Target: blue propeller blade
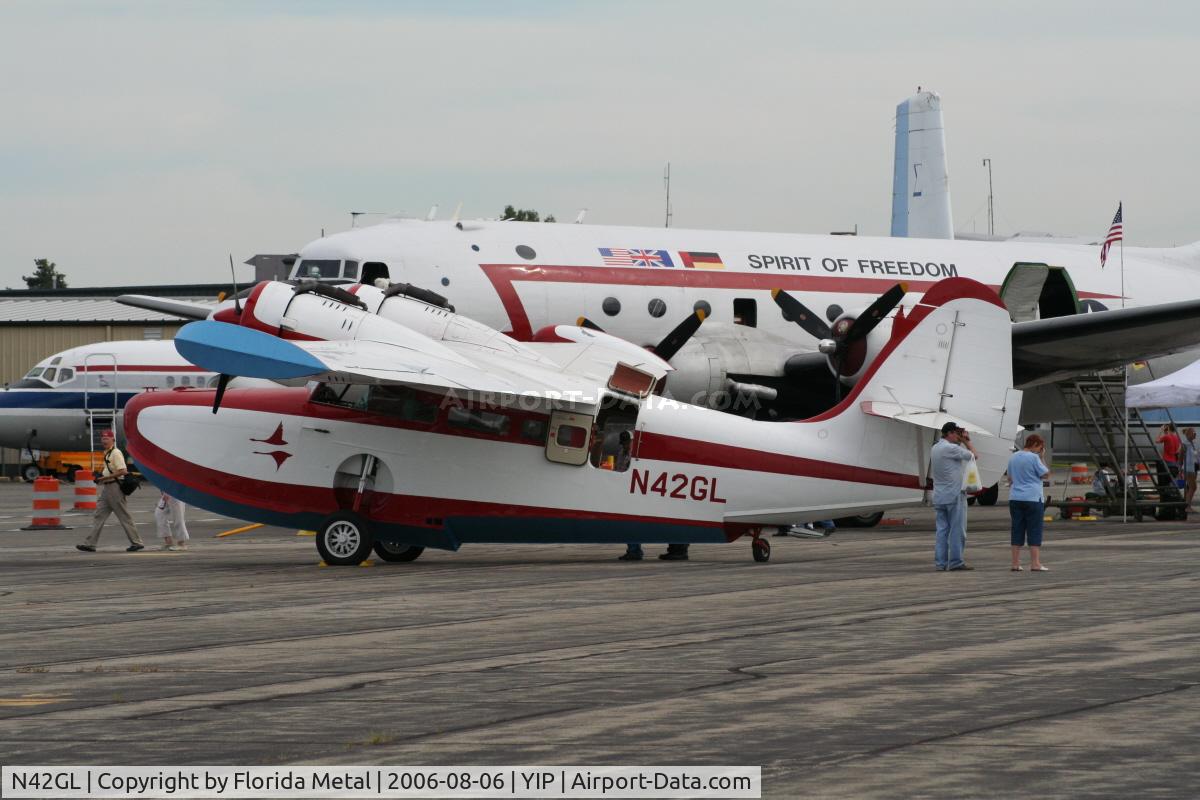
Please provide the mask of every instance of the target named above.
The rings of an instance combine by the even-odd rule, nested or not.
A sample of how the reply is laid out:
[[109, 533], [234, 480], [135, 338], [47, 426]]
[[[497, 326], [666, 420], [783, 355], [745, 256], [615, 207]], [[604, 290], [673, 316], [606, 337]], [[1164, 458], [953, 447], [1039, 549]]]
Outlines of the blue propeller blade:
[[275, 380], [305, 377], [330, 371], [324, 363], [290, 342], [260, 331], [217, 321], [198, 321], [187, 324], [180, 329], [174, 340], [177, 351], [190, 362], [205, 369], [222, 374]]

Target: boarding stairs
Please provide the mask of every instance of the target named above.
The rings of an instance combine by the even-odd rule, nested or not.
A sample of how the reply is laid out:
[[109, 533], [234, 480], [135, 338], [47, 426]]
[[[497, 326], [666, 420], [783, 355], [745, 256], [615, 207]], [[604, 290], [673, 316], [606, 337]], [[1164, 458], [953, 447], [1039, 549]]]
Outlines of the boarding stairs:
[[[1103, 511], [1106, 516], [1128, 514], [1140, 521], [1145, 515], [1160, 519], [1187, 519], [1182, 494], [1161, 456], [1157, 443], [1158, 429], [1149, 427], [1137, 410], [1125, 408], [1126, 383], [1123, 371], [1110, 371], [1092, 374], [1061, 382], [1057, 386], [1077, 435], [1081, 439], [1097, 468], [1106, 465], [1111, 477], [1104, 482], [1105, 496], [1086, 501], [1081, 505]], [[1066, 496], [1073, 491], [1069, 483], [1064, 483], [1061, 501], [1049, 503], [1061, 508], [1065, 517], [1069, 508], [1078, 508], [1081, 503]], [[1128, 424], [1128, 448], [1126, 452], [1126, 424]], [[1122, 487], [1126, 487], [1126, 497], [1122, 497]]]

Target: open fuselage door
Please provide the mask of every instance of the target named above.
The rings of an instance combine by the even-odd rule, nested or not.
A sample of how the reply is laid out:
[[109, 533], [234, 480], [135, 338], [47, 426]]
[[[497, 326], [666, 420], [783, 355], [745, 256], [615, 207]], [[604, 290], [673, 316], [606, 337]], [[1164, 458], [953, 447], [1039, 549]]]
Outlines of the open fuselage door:
[[1008, 309], [1012, 322], [1022, 322], [1079, 314], [1080, 306], [1075, 288], [1065, 268], [1039, 263], [1018, 262], [1013, 265], [1002, 284], [1000, 295]]

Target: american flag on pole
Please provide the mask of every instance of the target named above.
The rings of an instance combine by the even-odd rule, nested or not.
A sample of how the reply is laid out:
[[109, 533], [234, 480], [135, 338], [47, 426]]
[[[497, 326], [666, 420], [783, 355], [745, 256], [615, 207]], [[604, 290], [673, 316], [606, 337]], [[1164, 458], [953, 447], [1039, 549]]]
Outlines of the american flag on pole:
[[1104, 267], [1110, 246], [1114, 243], [1123, 240], [1122, 203], [1119, 203], [1118, 208], [1101, 249], [1100, 254], [1100, 261], [1102, 268]]

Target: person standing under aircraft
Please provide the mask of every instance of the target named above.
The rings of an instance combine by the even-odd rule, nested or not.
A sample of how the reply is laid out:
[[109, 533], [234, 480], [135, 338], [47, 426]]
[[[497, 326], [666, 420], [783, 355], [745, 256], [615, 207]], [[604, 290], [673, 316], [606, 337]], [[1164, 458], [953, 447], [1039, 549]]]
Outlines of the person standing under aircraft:
[[1195, 439], [1196, 433], [1193, 427], [1183, 429], [1184, 436], [1183, 447], [1183, 459], [1182, 466], [1185, 479], [1185, 508], [1190, 509], [1197, 487], [1197, 459], [1200, 455], [1196, 447]]
[[119, 479], [128, 473], [123, 453], [116, 448], [114, 435], [111, 430], [105, 430], [101, 435], [103, 450], [104, 469], [95, 482], [103, 487], [98, 499], [91, 532], [84, 542], [75, 546], [78, 550], [86, 552], [95, 552], [100, 533], [109, 515], [115, 513], [130, 542], [127, 552], [136, 552], [145, 548], [127, 507], [127, 498], [118, 484]]
[[1180, 440], [1172, 423], [1165, 423], [1160, 430], [1160, 435], [1156, 441], [1162, 445], [1162, 455], [1172, 479], [1178, 478], [1180, 473], [1179, 463]]
[[966, 431], [953, 422], [946, 422], [941, 430], [943, 438], [934, 445], [931, 452], [931, 473], [933, 480], [933, 504], [936, 516], [935, 566], [938, 571], [958, 571], [975, 569], [964, 562], [965, 536], [967, 508], [964, 478], [969, 461], [977, 455]]
[[1021, 549], [1027, 542], [1030, 552], [1030, 570], [1036, 572], [1049, 571], [1040, 563], [1040, 552], [1043, 534], [1043, 479], [1050, 471], [1042, 460], [1045, 449], [1044, 439], [1039, 434], [1031, 434], [1026, 439], [1023, 449], [1013, 454], [1009, 461], [1007, 471], [1012, 483], [1009, 502], [1011, 525], [1011, 571], [1021, 571], [1020, 558]]
[[157, 529], [160, 537], [163, 541], [163, 549], [174, 551], [187, 550], [190, 537], [186, 528], [185, 515], [186, 505], [177, 499], [163, 492], [155, 509], [155, 517]]

